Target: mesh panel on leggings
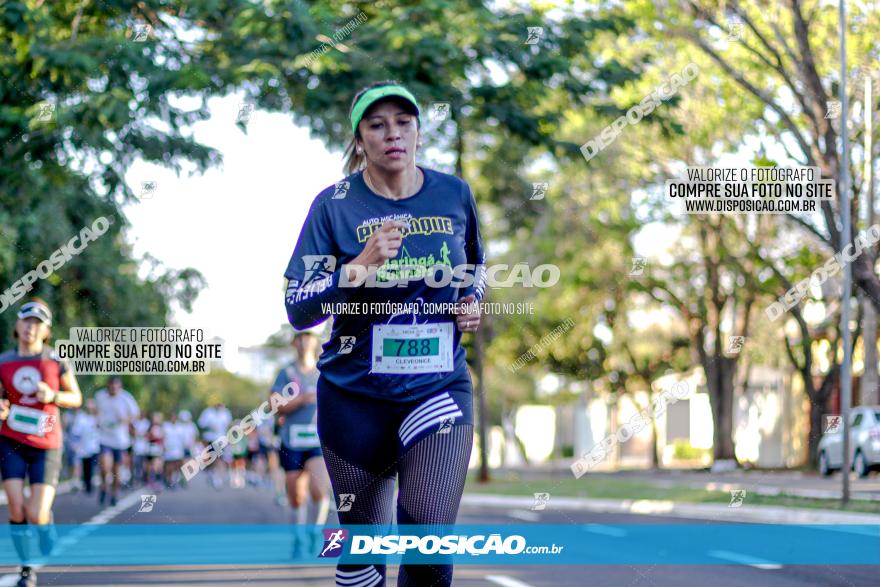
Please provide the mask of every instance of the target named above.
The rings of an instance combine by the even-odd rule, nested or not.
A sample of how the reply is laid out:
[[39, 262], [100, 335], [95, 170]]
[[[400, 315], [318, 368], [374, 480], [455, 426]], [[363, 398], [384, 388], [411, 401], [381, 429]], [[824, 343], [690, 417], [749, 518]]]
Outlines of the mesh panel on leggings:
[[[454, 426], [448, 433], [432, 433], [415, 444], [405, 453], [399, 467], [398, 523], [406, 524], [451, 524], [455, 522], [464, 486], [472, 445], [473, 426], [469, 425]], [[405, 558], [399, 569], [398, 587], [448, 587], [452, 585], [453, 568], [452, 564], [406, 565]]]
[[407, 450], [398, 466], [400, 486], [398, 500], [399, 512], [405, 515], [397, 520], [401, 523], [418, 524], [453, 524], [455, 520], [463, 491], [472, 445], [473, 426], [469, 425], [452, 426], [448, 433], [431, 433]]
[[378, 476], [362, 469], [341, 458], [324, 444], [322, 450], [336, 500], [336, 508], [340, 503], [340, 494], [354, 494], [350, 510], [338, 512], [340, 524], [391, 524], [391, 510], [390, 505], [393, 499], [394, 479]]
[[[388, 525], [391, 521], [391, 505], [394, 488], [394, 479], [378, 476], [353, 465], [339, 456], [326, 446], [322, 445], [323, 455], [336, 498], [336, 507], [340, 506], [340, 494], [354, 494], [350, 511], [338, 511], [339, 523], [344, 524], [369, 524]], [[381, 587], [385, 585], [386, 566], [382, 564], [367, 565], [347, 564], [341, 562], [337, 565], [336, 578], [336, 585], [343, 587]]]

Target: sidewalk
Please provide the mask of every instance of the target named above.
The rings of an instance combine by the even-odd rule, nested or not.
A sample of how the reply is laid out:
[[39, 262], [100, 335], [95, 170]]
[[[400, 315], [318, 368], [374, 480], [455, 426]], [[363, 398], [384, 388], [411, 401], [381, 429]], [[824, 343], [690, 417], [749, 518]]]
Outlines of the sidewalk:
[[[871, 525], [863, 531], [875, 536], [880, 528], [880, 515], [811, 509], [765, 506], [749, 506], [731, 507], [720, 504], [707, 504], [687, 503], [658, 500], [620, 500], [556, 497], [552, 497], [547, 504], [547, 511], [560, 510], [588, 512], [666, 516], [707, 520], [718, 522], [784, 524], [824, 524]], [[481, 494], [464, 494], [461, 505], [488, 508], [531, 510], [535, 503], [533, 498], [527, 497]]]
[[[635, 480], [659, 487], [677, 486], [714, 491], [727, 491], [741, 489], [761, 495], [798, 497], [820, 499], [841, 499], [841, 473], [837, 472], [826, 478], [816, 473], [807, 473], [799, 471], [777, 471], [743, 470], [715, 473], [705, 470], [661, 469], [657, 470], [639, 469], [614, 471], [588, 472], [584, 478], [609, 476], [621, 479]], [[571, 476], [570, 460], [563, 460], [529, 467], [493, 470], [493, 474], [515, 474], [523, 478]], [[880, 476], [873, 474], [864, 480], [850, 474], [850, 495], [852, 500], [880, 501]]]

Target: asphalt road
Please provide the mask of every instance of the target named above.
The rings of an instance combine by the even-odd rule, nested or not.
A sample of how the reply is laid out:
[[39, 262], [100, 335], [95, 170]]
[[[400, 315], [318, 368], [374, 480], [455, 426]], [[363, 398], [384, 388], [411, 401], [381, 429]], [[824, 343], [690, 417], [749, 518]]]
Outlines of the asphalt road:
[[[880, 566], [840, 566], [818, 565], [802, 566], [763, 564], [759, 561], [742, 561], [732, 552], [725, 556], [750, 564], [661, 566], [657, 565], [577, 566], [572, 565], [498, 566], [457, 565], [455, 573], [455, 586], [548, 587], [575, 586], [671, 587], [740, 586], [758, 587], [829, 586], [853, 587], [879, 584]], [[56, 523], [77, 524], [88, 520], [119, 524], [279, 524], [289, 518], [286, 509], [276, 505], [269, 489], [255, 488], [213, 490], [197, 477], [190, 489], [160, 492], [152, 512], [139, 513], [140, 495], [153, 492], [142, 489], [131, 492], [126, 504], [115, 512], [101, 508], [93, 497], [75, 493], [58, 496], [55, 509]], [[235, 566], [91, 567], [46, 567], [39, 572], [40, 585], [63, 586], [119, 585], [206, 586], [252, 585], [266, 587], [295, 585], [299, 586], [330, 587], [334, 586], [332, 566]], [[607, 525], [641, 523], [681, 524], [699, 521], [651, 516], [542, 511], [472, 509], [464, 507], [457, 522], [465, 524], [511, 524], [516, 523], [593, 524], [591, 531], [607, 534], [610, 549], [617, 540], [625, 548], [625, 538]], [[0, 566], [0, 586], [14, 585], [13, 568]], [[397, 569], [391, 565], [388, 570], [389, 585], [396, 585]], [[6, 519], [5, 506], [0, 506], [0, 519]]]

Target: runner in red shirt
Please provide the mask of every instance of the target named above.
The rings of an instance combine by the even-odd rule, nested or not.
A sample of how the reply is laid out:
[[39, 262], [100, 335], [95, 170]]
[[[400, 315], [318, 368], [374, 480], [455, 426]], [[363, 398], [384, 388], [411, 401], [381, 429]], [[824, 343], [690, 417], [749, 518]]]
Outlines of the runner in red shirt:
[[[36, 526], [41, 555], [48, 555], [52, 548], [52, 507], [61, 467], [62, 445], [62, 430], [59, 408], [79, 408], [83, 401], [75, 376], [65, 363], [59, 360], [47, 343], [51, 334], [52, 314], [45, 301], [35, 298], [21, 306], [13, 332], [19, 346], [0, 355], [0, 463], [0, 472], [8, 502], [12, 539], [23, 566], [18, 587], [36, 586], [36, 574], [28, 564], [33, 555], [28, 524]], [[30, 482], [31, 495], [26, 501], [24, 494], [25, 478]]]

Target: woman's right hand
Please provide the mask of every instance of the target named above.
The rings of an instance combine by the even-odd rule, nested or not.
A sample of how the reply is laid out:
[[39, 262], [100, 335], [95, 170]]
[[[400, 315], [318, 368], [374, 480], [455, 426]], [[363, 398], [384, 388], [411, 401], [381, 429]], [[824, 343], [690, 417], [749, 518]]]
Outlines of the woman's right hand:
[[0, 399], [0, 421], [5, 421], [8, 417], [10, 409], [10, 402], [5, 399]]
[[[402, 244], [402, 237], [401, 229], [407, 225], [400, 221], [386, 221], [381, 227], [372, 234], [366, 243], [362, 252], [347, 265], [355, 267], [349, 267], [349, 282], [360, 285], [370, 273], [374, 273], [386, 260], [395, 258]], [[367, 271], [357, 271], [356, 267], [367, 267]]]

